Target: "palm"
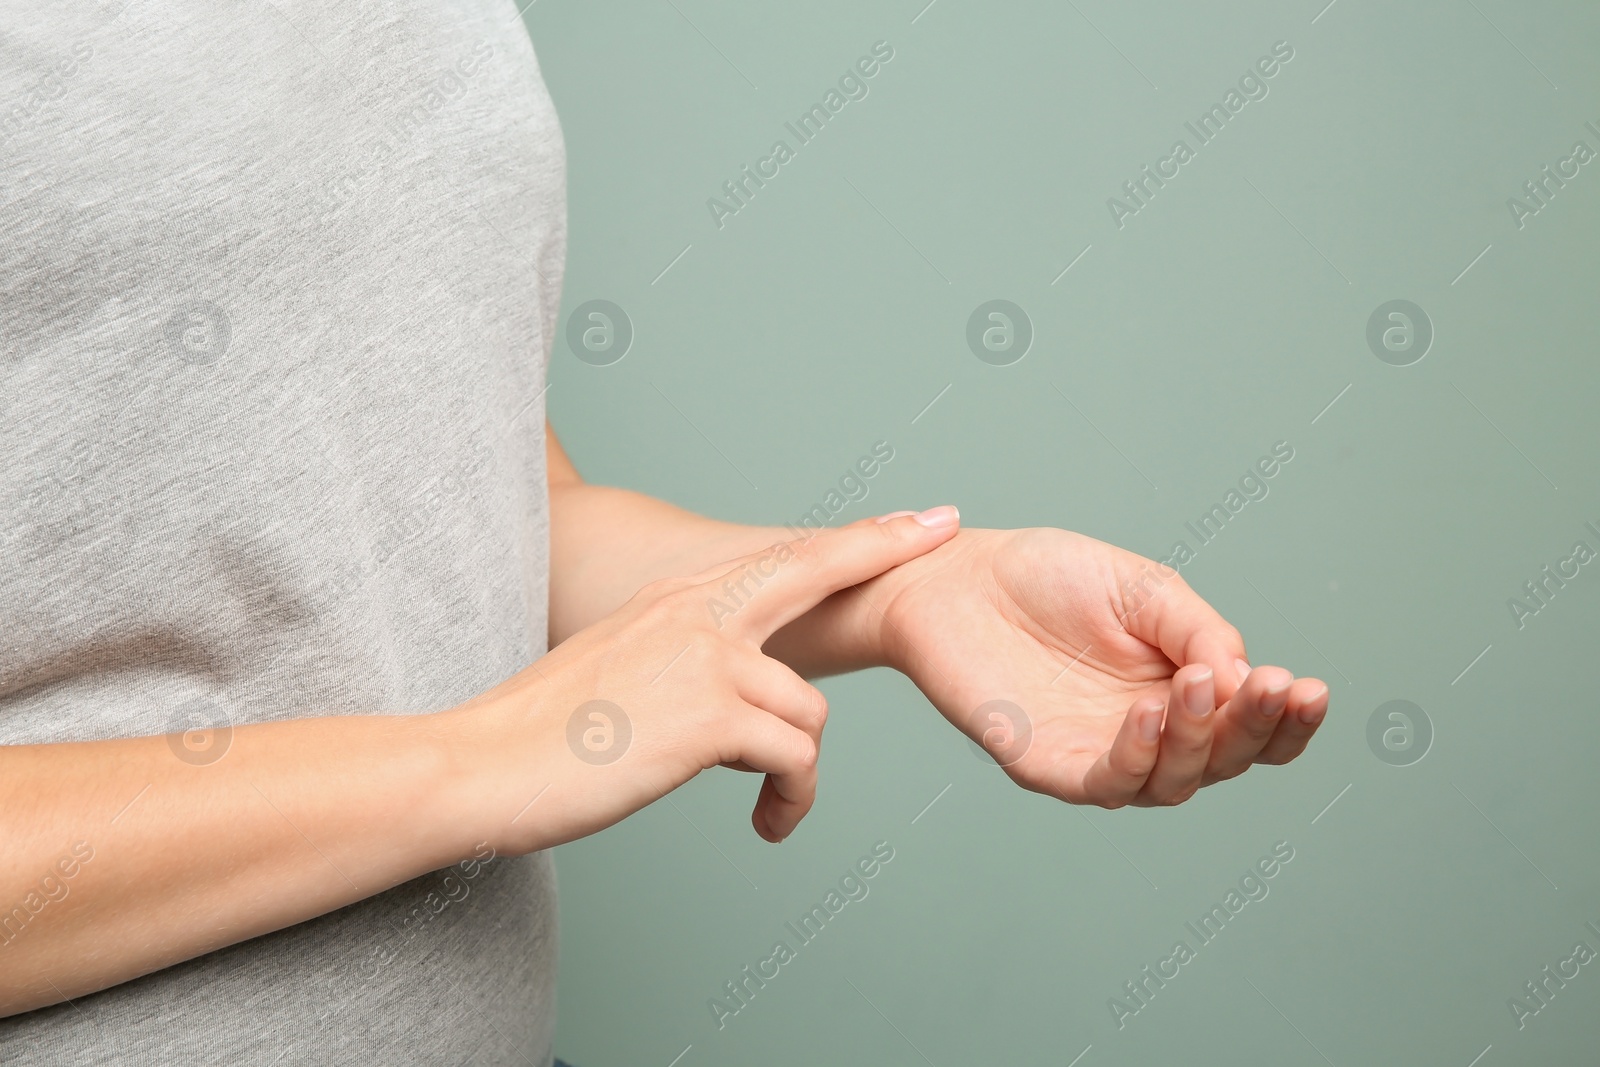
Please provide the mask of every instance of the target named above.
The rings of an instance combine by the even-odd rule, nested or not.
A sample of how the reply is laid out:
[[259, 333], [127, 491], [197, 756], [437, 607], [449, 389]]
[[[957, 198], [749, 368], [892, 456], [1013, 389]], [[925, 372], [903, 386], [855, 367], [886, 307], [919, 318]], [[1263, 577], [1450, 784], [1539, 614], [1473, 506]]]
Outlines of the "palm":
[[[1187, 662], [1218, 664], [1216, 694], [1219, 704], [1236, 691], [1235, 652], [1223, 649], [1239, 637], [1169, 569], [1105, 543], [1064, 530], [1039, 528], [1009, 531], [967, 530], [953, 541], [878, 578], [862, 590], [882, 610], [886, 641], [895, 661], [954, 725], [976, 741], [990, 728], [989, 749], [1019, 785], [1068, 800], [1100, 802], [1089, 780], [1096, 763], [1104, 760], [1133, 708], [1169, 702], [1175, 673]], [[1008, 747], [1004, 721], [974, 713], [996, 699], [1021, 708], [1022, 736]], [[1190, 601], [1200, 604], [1217, 623], [1206, 630], [1180, 634], [1173, 604], [1192, 612]], [[1238, 774], [1238, 769], [1212, 766], [1197, 785]]]

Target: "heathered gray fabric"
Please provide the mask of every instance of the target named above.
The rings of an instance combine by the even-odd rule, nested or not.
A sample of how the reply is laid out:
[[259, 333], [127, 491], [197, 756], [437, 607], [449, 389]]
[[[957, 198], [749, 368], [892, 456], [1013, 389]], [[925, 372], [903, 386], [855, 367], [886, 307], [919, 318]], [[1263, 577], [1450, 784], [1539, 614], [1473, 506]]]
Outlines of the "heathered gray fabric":
[[[449, 707], [502, 681], [545, 651], [548, 541], [542, 398], [565, 247], [564, 154], [558, 123], [512, 0], [0, 0], [0, 744], [156, 734], [218, 716], [236, 723], [330, 713], [423, 712]], [[330, 914], [57, 1007], [0, 1020], [0, 1064], [549, 1064], [554, 1020], [555, 883], [548, 855], [490, 861], [472, 877], [440, 871]], [[111, 825], [81, 830], [91, 846]]]

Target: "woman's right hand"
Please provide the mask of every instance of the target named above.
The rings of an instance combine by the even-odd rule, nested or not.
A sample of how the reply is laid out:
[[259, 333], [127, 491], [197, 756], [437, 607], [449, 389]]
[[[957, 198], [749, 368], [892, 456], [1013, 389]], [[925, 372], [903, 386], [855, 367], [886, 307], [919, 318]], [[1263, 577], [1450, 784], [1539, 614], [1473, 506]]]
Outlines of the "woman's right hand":
[[818, 691], [761, 649], [768, 636], [827, 597], [945, 543], [957, 532], [954, 516], [947, 527], [928, 527], [908, 517], [864, 522], [778, 545], [690, 577], [651, 583], [611, 615], [574, 634], [525, 670], [466, 704], [434, 714], [338, 714], [233, 725], [221, 750], [198, 759], [178, 735], [0, 746], [0, 902], [30, 902], [0, 934], [0, 1017], [67, 1000], [322, 914], [471, 856], [537, 851], [608, 827], [714, 764], [766, 772], [753, 820], [760, 835], [776, 842], [792, 831], [812, 804], [825, 703]]
[[526, 669], [479, 697], [440, 715], [454, 738], [467, 739], [473, 765], [462, 771], [474, 791], [489, 801], [472, 833], [510, 854], [534, 851], [596, 832], [625, 818], [711, 766], [724, 765], [766, 774], [751, 819], [760, 837], [779, 842], [793, 831], [815, 801], [817, 753], [828, 704], [819, 690], [761, 649], [772, 633], [833, 595], [948, 542], [959, 526], [953, 507], [926, 513], [862, 522], [788, 541], [685, 577], [653, 581], [612, 614], [567, 639]]

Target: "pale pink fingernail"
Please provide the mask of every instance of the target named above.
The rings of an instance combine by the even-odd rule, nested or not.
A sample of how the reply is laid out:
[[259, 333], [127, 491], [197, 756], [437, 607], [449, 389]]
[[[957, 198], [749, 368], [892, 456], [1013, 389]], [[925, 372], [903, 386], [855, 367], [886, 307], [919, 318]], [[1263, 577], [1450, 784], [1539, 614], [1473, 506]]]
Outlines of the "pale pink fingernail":
[[908, 516], [915, 514], [915, 512], [908, 510], [902, 510], [880, 516], [875, 521], [878, 525], [896, 518]]
[[1150, 708], [1143, 712], [1139, 725], [1141, 736], [1145, 742], [1154, 742], [1159, 738], [1162, 716], [1162, 708]]
[[1191, 714], [1198, 718], [1203, 718], [1211, 713], [1213, 707], [1211, 702], [1212, 694], [1204, 691], [1203, 684], [1211, 681], [1213, 673], [1210, 668], [1205, 668], [1201, 671], [1196, 671], [1191, 677], [1191, 683], [1187, 691], [1185, 705]]
[[959, 520], [959, 512], [957, 508], [951, 505], [945, 505], [926, 510], [916, 514], [915, 518], [917, 522], [927, 527], [936, 528], [941, 528], [955, 525]]
[[1241, 683], [1246, 679], [1252, 668], [1248, 662], [1241, 658], [1236, 660], [1236, 665], [1239, 672], [1239, 679]]
[[1309, 725], [1314, 725], [1321, 721], [1326, 711], [1326, 706], [1319, 706], [1328, 697], [1328, 690], [1325, 684], [1320, 691], [1314, 696], [1305, 701], [1300, 712], [1301, 721]]

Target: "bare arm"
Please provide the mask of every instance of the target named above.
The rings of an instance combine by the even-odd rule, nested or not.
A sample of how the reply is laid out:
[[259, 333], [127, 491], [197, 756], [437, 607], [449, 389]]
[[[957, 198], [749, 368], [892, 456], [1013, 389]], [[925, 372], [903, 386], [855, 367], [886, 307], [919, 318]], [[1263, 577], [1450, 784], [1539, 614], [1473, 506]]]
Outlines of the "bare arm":
[[0, 747], [0, 837], [4, 842], [0, 892], [0, 1017], [114, 985], [193, 956], [322, 914], [468, 856], [476, 844], [453, 823], [465, 815], [449, 740], [435, 716], [336, 716], [235, 727], [224, 759], [202, 766], [179, 759], [167, 737]]

